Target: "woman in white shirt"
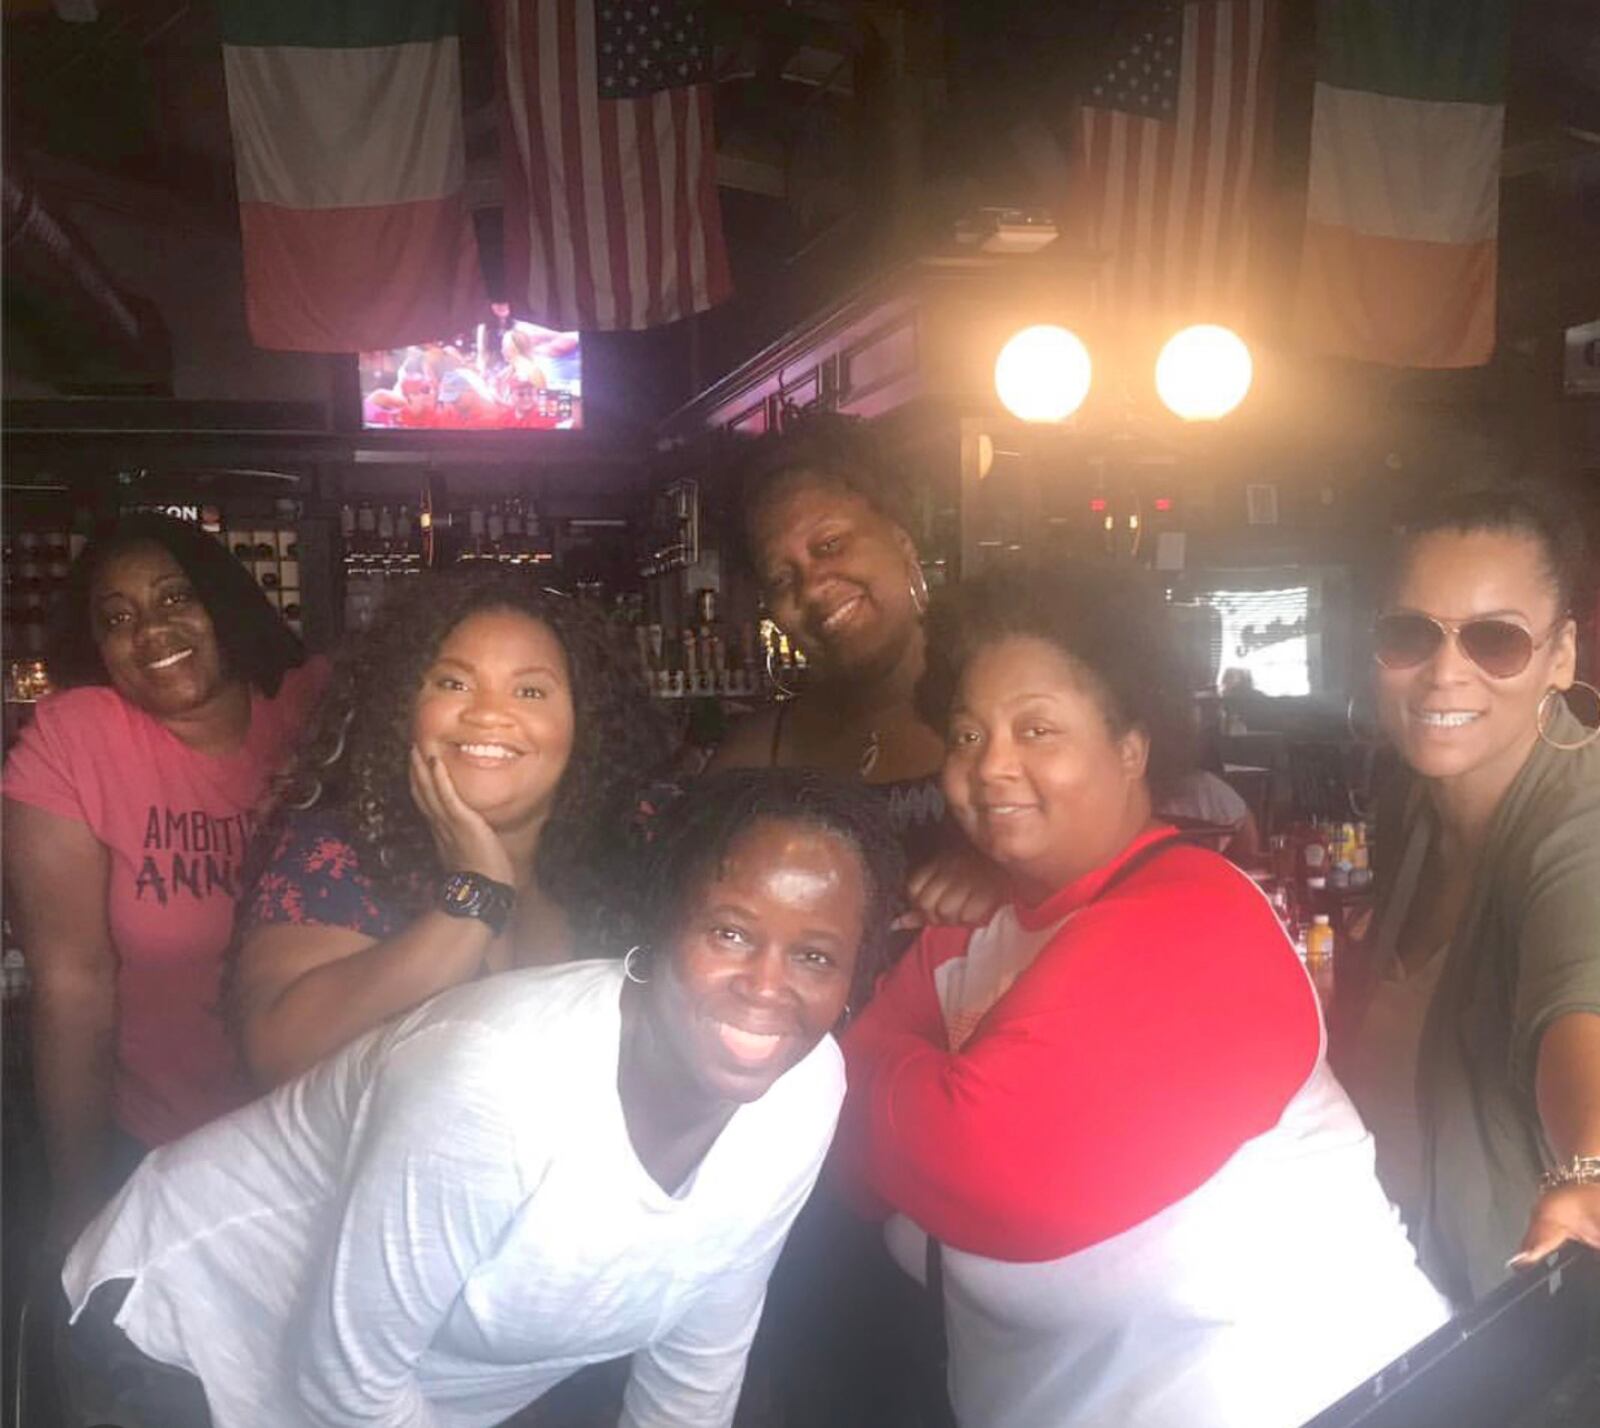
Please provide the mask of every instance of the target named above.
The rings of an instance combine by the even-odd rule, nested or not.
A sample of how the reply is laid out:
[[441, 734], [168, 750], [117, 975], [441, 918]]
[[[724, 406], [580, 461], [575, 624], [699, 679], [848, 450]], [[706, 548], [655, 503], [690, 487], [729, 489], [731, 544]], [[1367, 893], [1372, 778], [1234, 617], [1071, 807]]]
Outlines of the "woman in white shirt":
[[900, 874], [896, 847], [877, 803], [857, 787], [805, 770], [747, 770], [702, 780], [664, 824], [636, 893], [649, 942], [626, 958], [515, 972], [453, 990], [361, 1039], [270, 1096], [154, 1154], [72, 1250], [63, 1278], [75, 1320], [69, 1339], [80, 1422], [249, 1428], [464, 1427], [496, 1424], [587, 1363], [633, 1354], [623, 1425], [725, 1425], [731, 1421], [770, 1266], [822, 1163], [843, 1093], [842, 1061], [829, 1033], [873, 972]]

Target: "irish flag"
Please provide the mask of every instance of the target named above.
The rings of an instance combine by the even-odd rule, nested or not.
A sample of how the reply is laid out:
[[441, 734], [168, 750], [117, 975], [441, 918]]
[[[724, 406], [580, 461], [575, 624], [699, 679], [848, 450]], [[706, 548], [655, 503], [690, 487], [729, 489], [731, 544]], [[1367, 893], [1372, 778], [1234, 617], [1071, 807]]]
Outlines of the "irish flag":
[[1304, 343], [1324, 352], [1398, 366], [1448, 369], [1488, 362], [1494, 347], [1499, 174], [1509, 19], [1509, 0], [1319, 0], [1317, 73], [1312, 126], [1308, 214], [1296, 311], [1296, 327]]
[[389, 349], [448, 336], [478, 321], [483, 290], [471, 217], [463, 201], [464, 155], [459, 46], [459, 0], [220, 0], [225, 68], [239, 192], [248, 320], [253, 339], [264, 348], [325, 352]]

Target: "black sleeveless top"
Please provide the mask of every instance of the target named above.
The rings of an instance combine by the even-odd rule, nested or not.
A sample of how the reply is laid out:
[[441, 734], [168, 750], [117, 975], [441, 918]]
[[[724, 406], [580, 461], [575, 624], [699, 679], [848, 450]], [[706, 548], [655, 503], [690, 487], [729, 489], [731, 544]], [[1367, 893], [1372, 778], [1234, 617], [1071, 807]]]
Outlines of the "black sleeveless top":
[[[947, 809], [938, 774], [918, 778], [865, 784], [868, 788], [882, 797], [892, 829], [900, 840], [906, 857], [908, 870], [913, 870], [931, 858], [945, 843], [944, 829]], [[780, 767], [781, 742], [789, 705], [787, 701], [779, 704], [774, 722], [769, 757], [770, 767]]]

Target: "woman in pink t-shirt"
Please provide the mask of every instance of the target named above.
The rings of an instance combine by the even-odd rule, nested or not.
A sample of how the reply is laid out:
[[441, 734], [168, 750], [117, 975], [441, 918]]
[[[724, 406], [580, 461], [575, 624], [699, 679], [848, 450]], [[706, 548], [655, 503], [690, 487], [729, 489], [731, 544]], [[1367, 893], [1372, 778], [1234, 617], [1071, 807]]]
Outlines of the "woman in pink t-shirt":
[[223, 954], [229, 939], [244, 847], [267, 782], [290, 748], [324, 680], [324, 662], [311, 661], [246, 570], [213, 537], [168, 517], [144, 514], [122, 518], [84, 551], [73, 571], [51, 668], [66, 691], [46, 698], [5, 764], [4, 805], [6, 908], [31, 968], [35, 1086], [53, 1184], [53, 1232], [71, 1239], [142, 1151], [192, 1130], [248, 1098], [228, 1036], [215, 1010]]

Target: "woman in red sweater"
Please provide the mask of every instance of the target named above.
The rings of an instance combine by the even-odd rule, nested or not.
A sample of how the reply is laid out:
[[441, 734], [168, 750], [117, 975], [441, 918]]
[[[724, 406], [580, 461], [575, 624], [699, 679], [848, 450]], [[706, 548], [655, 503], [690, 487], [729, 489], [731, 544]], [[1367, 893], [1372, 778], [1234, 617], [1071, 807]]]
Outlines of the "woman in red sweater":
[[883, 1214], [890, 1248], [907, 1272], [923, 1277], [937, 1241], [957, 1419], [968, 1428], [1097, 1425], [1298, 1425], [1446, 1319], [1373, 1172], [1371, 1140], [1325, 1063], [1323, 1030], [1313, 989], [1265, 898], [1221, 856], [1185, 844], [1152, 814], [1152, 797], [1182, 766], [1184, 695], [1164, 656], [1163, 612], [1124, 572], [1079, 570], [966, 585], [933, 619], [929, 671], [919, 691], [925, 719], [948, 732], [943, 791], [964, 832], [1010, 876], [1015, 896], [980, 929], [932, 928], [891, 974], [845, 1039], [850, 1091], [839, 1143], [846, 1174]]

